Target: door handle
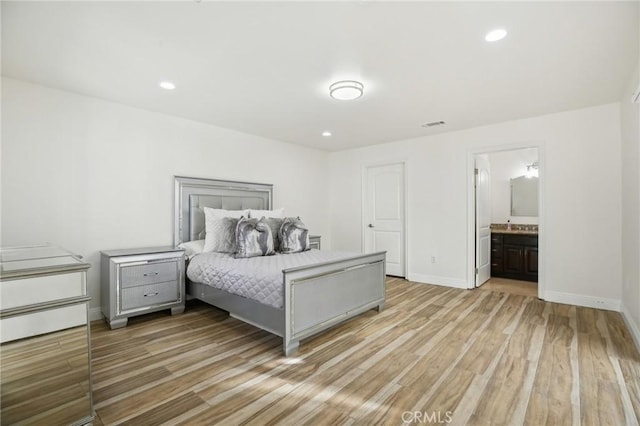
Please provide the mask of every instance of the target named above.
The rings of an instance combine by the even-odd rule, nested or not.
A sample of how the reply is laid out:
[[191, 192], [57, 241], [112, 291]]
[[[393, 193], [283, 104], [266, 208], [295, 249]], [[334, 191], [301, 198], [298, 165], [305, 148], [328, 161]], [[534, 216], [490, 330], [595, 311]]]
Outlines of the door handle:
[[374, 225], [372, 224], [368, 224], [369, 229], [370, 228], [374, 228]]

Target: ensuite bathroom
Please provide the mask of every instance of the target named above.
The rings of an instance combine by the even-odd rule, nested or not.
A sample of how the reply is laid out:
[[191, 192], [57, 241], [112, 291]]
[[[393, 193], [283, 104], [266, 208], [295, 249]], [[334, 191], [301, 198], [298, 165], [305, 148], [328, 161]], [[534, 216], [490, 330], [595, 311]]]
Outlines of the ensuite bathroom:
[[488, 282], [480, 283], [497, 290], [534, 297], [538, 297], [538, 276], [539, 190], [539, 156], [537, 147], [505, 151], [493, 152], [485, 154], [489, 169], [490, 241], [490, 270]]

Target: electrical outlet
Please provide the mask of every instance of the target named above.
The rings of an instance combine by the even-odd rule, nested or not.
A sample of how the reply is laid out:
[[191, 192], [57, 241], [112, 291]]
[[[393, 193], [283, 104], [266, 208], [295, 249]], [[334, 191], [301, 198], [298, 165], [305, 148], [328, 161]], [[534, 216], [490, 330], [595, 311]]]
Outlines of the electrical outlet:
[[431, 263], [434, 264], [436, 263], [436, 258], [435, 256], [431, 256]]

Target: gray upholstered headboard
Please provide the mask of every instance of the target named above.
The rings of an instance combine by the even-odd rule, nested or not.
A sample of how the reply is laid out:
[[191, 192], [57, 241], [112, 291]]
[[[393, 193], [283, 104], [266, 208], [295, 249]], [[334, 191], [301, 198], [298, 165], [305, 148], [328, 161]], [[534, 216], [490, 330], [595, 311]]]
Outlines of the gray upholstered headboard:
[[175, 176], [174, 246], [184, 242], [204, 238], [205, 223], [203, 207], [209, 207], [230, 210], [253, 209], [271, 209], [272, 201], [272, 191], [273, 185], [185, 177]]

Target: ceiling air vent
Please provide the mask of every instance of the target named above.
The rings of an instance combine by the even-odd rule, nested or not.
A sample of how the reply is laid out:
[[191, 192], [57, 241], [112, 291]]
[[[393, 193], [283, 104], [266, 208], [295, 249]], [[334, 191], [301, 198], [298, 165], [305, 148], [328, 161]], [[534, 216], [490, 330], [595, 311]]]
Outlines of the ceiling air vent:
[[445, 123], [445, 121], [436, 121], [428, 123], [422, 125], [422, 127], [433, 127], [446, 124]]

